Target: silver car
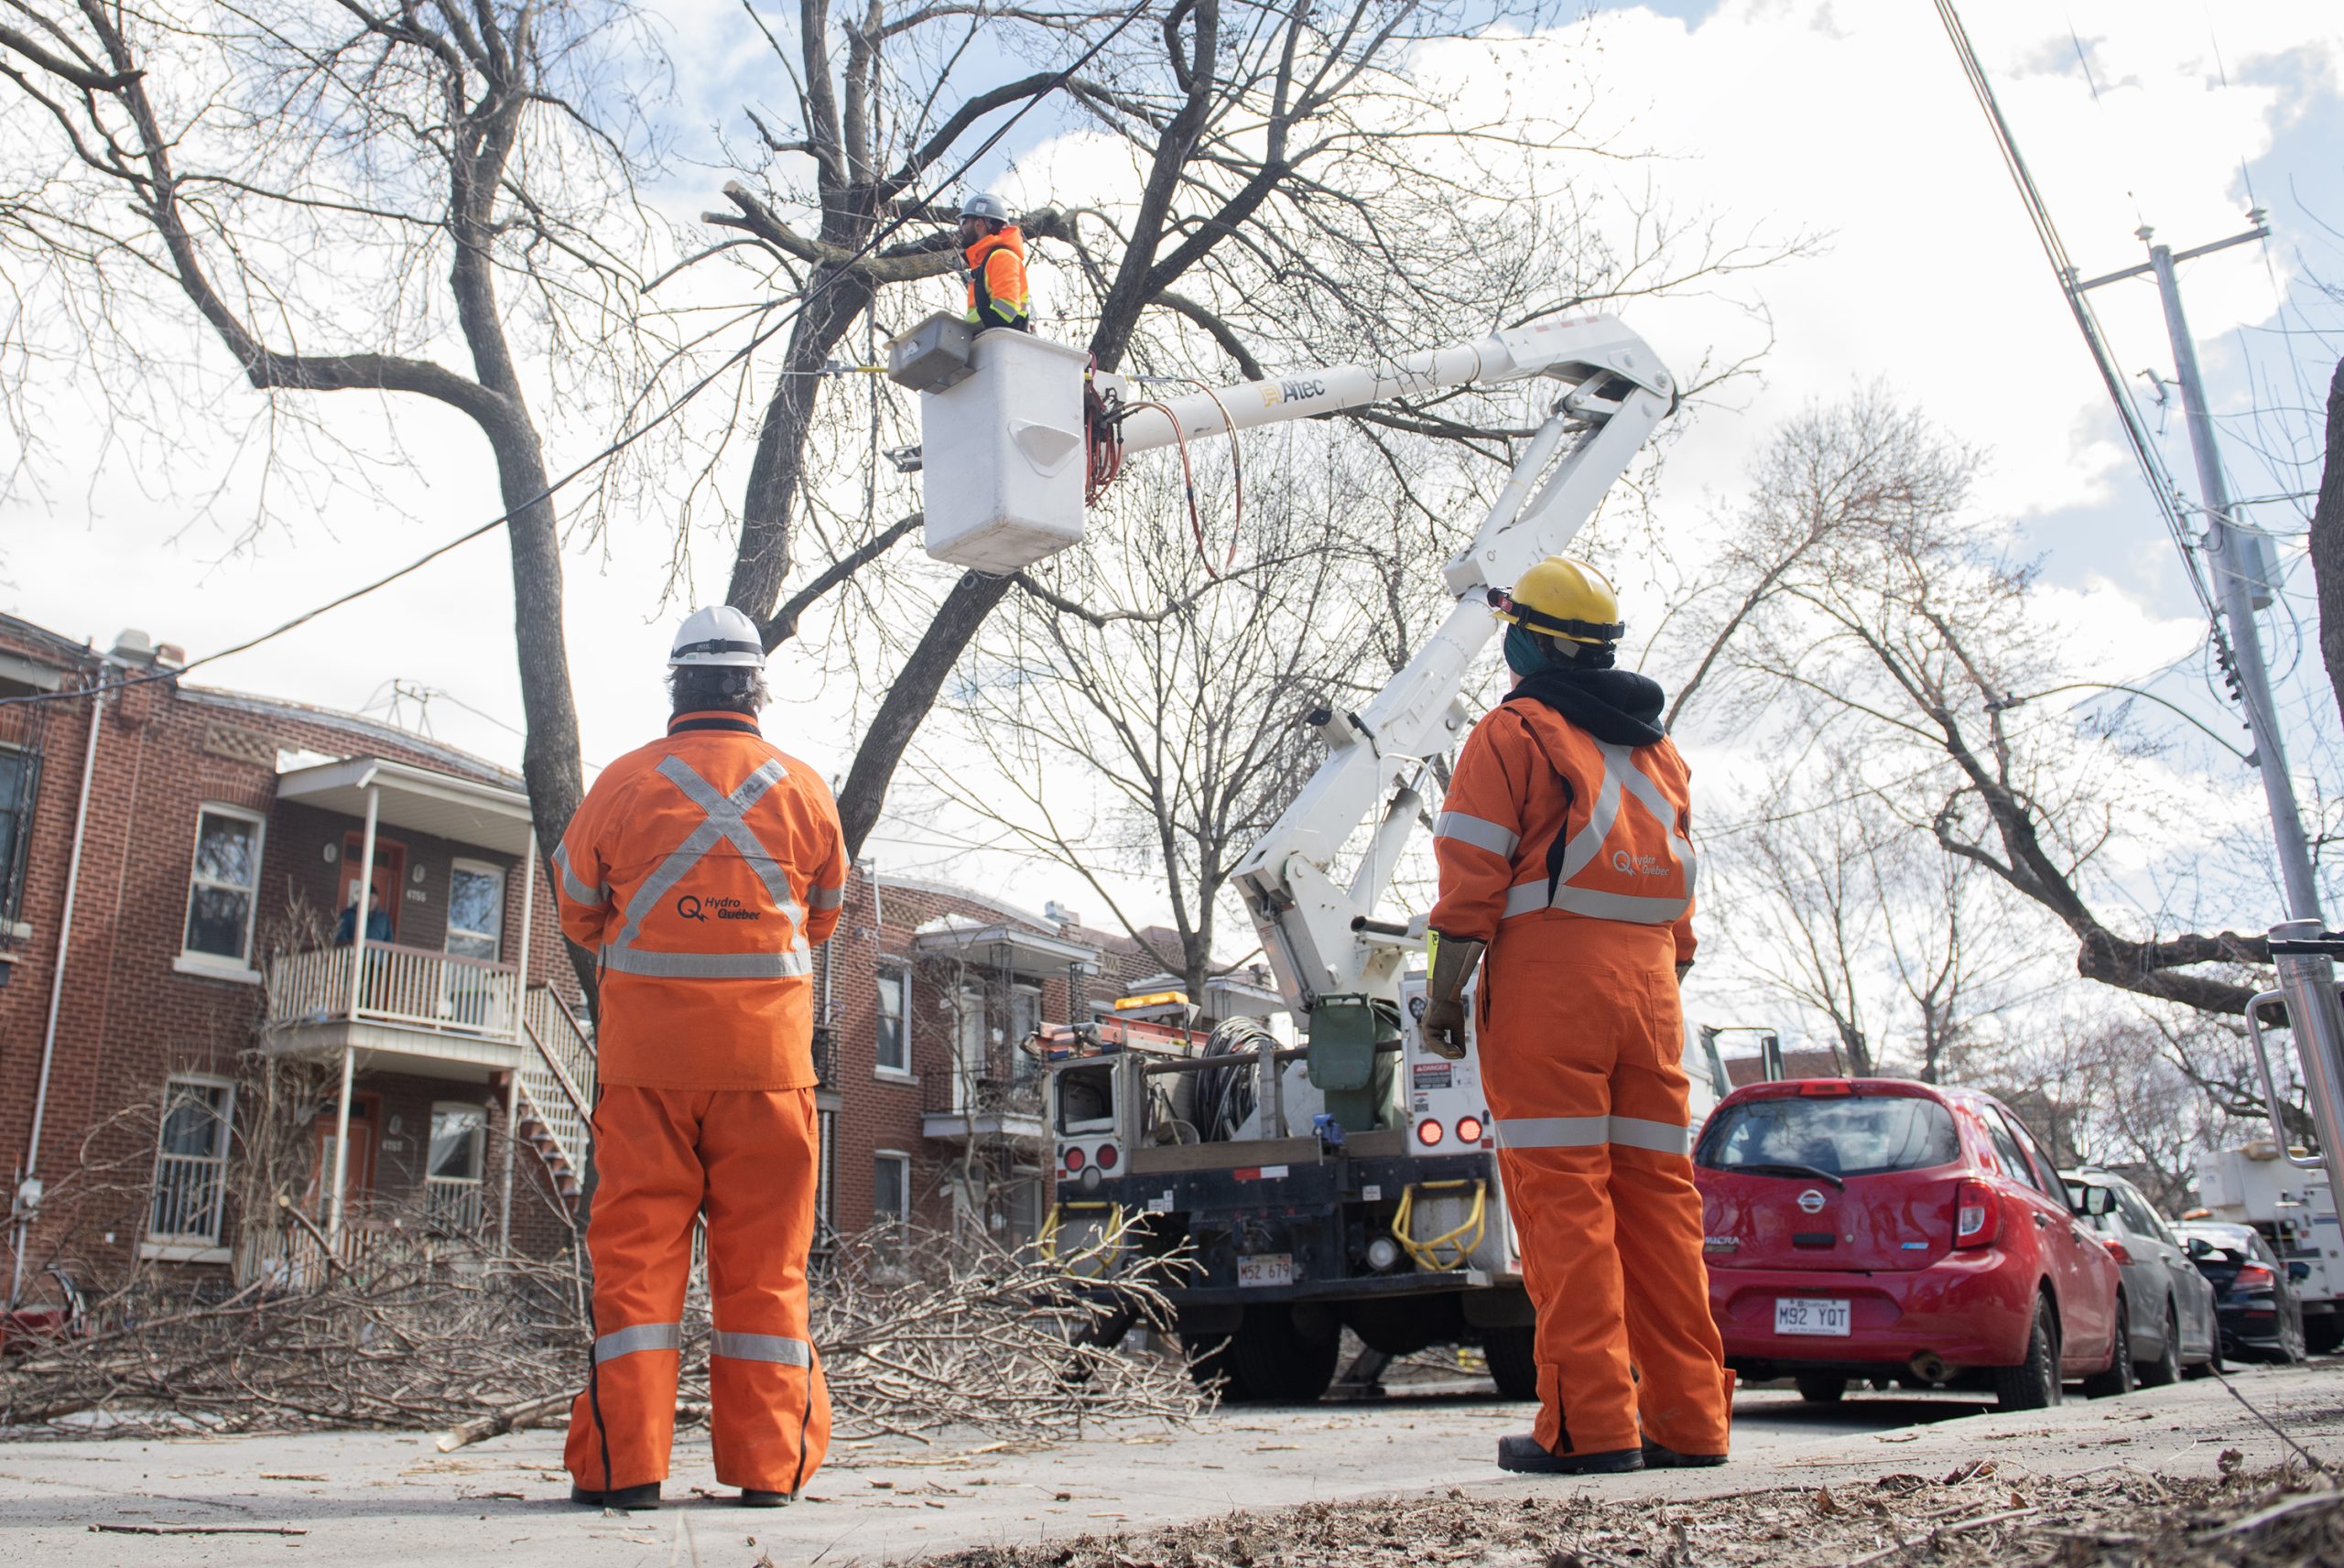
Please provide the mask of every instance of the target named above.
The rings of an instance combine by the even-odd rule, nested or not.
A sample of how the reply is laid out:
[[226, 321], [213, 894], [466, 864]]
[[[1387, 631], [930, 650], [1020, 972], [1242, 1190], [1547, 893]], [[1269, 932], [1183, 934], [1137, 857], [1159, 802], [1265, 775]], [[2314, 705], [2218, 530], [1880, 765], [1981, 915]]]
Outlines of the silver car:
[[2089, 1167], [2060, 1173], [2073, 1200], [2080, 1205], [2092, 1188], [2105, 1188], [2106, 1199], [2093, 1198], [2103, 1211], [2082, 1216], [2121, 1265], [2132, 1358], [2142, 1386], [2161, 1386], [2176, 1380], [2186, 1368], [2222, 1369], [2214, 1291], [2171, 1226], [2130, 1182], [2110, 1172]]

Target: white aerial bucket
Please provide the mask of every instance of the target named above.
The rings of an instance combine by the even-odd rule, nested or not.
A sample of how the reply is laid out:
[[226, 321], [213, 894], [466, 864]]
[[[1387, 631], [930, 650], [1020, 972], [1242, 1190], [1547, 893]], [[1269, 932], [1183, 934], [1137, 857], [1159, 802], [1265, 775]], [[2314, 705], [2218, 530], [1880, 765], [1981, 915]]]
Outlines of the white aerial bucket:
[[958, 324], [933, 319], [893, 346], [893, 375], [902, 384], [921, 384], [921, 460], [926, 551], [938, 559], [992, 574], [1012, 574], [1079, 541], [1084, 533], [1086, 468], [1082, 409], [1087, 352], [1021, 330], [999, 329], [977, 334], [968, 347], [966, 373], [958, 369], [959, 346], [946, 328]]

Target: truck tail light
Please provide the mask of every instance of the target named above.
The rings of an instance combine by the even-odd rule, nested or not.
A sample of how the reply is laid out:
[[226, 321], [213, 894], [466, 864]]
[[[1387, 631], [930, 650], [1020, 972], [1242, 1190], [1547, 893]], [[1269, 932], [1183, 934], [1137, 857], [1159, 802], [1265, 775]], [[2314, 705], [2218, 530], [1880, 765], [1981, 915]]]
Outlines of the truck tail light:
[[1079, 1146], [1069, 1146], [1064, 1158], [1065, 1168], [1069, 1172], [1079, 1172], [1083, 1169], [1085, 1162], [1084, 1151]]
[[2234, 1290], [2271, 1289], [2274, 1283], [2274, 1272], [2265, 1266], [2249, 1263], [2239, 1270], [2232, 1282]]
[[1095, 1154], [1095, 1161], [1098, 1167], [1102, 1170], [1112, 1170], [1116, 1166], [1119, 1156], [1115, 1146], [1111, 1143], [1100, 1146]]
[[1982, 1247], [1991, 1244], [1998, 1236], [2000, 1225], [2000, 1204], [1991, 1188], [1980, 1181], [1965, 1179], [1959, 1185], [1956, 1205], [1954, 1247], [1959, 1248]]
[[1480, 1119], [1469, 1115], [1460, 1118], [1456, 1125], [1456, 1135], [1460, 1141], [1469, 1144], [1477, 1144], [1481, 1141], [1485, 1127]]
[[1441, 1121], [1429, 1118], [1418, 1122], [1416, 1130], [1416, 1135], [1420, 1144], [1427, 1148], [1438, 1145], [1443, 1140], [1444, 1130]]

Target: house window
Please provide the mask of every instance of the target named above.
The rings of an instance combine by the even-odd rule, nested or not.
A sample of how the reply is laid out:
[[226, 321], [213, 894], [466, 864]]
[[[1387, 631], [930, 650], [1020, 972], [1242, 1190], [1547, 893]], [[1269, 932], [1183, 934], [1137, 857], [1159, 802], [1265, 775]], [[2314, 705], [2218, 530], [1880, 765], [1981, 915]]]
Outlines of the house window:
[[893, 1151], [881, 1151], [874, 1153], [874, 1225], [892, 1225], [899, 1228], [907, 1224], [910, 1212], [910, 1159], [908, 1155]]
[[247, 967], [265, 825], [257, 815], [233, 807], [208, 805], [201, 808], [184, 935], [184, 954], [241, 968]]
[[1003, 1193], [1008, 1243], [1020, 1246], [1032, 1242], [1039, 1233], [1044, 1217], [1042, 1205], [1043, 1183], [1040, 1172], [1035, 1168], [1019, 1166]]
[[510, 1005], [509, 991], [504, 1010], [496, 1006], [496, 973], [483, 966], [495, 964], [500, 957], [505, 882], [503, 869], [481, 862], [458, 860], [451, 864], [444, 952], [452, 959], [470, 960], [444, 965], [443, 1011], [456, 1024], [475, 1029], [505, 1022], [504, 1013]]
[[482, 1105], [466, 1102], [441, 1102], [433, 1107], [426, 1182], [426, 1216], [432, 1224], [454, 1232], [476, 1231], [483, 1222], [483, 1193], [487, 1112]]
[[25, 879], [26, 845], [29, 835], [34, 792], [38, 781], [39, 752], [29, 749], [0, 744], [0, 937], [5, 937], [5, 928], [18, 918]]
[[1013, 1082], [1027, 1083], [1039, 1076], [1039, 1060], [1025, 1049], [1026, 1041], [1037, 1032], [1041, 1024], [1042, 993], [1037, 986], [1020, 984], [1013, 988], [1010, 997], [1010, 1025], [1009, 1037]]
[[150, 1242], [215, 1247], [220, 1244], [225, 1170], [230, 1141], [233, 1092], [231, 1085], [216, 1079], [176, 1076], [168, 1079], [159, 1135], [147, 1238]]
[[878, 970], [876, 1065], [879, 1072], [908, 1076], [912, 1070], [908, 1028], [910, 979], [907, 968], [884, 965]]

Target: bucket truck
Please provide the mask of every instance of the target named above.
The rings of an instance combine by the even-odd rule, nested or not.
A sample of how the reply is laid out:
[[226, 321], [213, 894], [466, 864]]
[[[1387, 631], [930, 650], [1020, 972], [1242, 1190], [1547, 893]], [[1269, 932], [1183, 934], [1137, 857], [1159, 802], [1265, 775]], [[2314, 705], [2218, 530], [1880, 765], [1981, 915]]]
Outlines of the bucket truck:
[[[937, 317], [892, 346], [891, 373], [923, 393], [921, 469], [949, 481], [925, 486], [929, 553], [983, 572], [1014, 572], [1082, 536], [1086, 482], [1150, 450], [1464, 385], [1525, 384], [1535, 430], [1470, 543], [1441, 568], [1451, 608], [1412, 660], [1364, 704], [1311, 715], [1328, 752], [1314, 775], [1239, 865], [1234, 877], [1304, 1044], [1284, 1046], [1264, 1028], [1225, 1026], [1202, 1043], [1181, 1032], [1140, 1033], [1109, 1019], [1058, 1029], [1027, 1043], [1048, 1066], [1044, 1103], [1057, 1192], [1045, 1238], [1105, 1271], [1185, 1241], [1196, 1266], [1169, 1289], [1198, 1367], [1239, 1399], [1315, 1399], [1331, 1381], [1340, 1326], [1385, 1357], [1443, 1343], [1480, 1343], [1500, 1387], [1514, 1398], [1533, 1395], [1532, 1317], [1504, 1200], [1474, 1052], [1453, 1063], [1425, 1050], [1418, 1032], [1423, 924], [1380, 917], [1377, 908], [1424, 809], [1431, 763], [1464, 738], [1463, 685], [1497, 628], [1486, 595], [1568, 544], [1678, 398], [1660, 357], [1618, 319], [1596, 316], [1523, 326], [1390, 363], [1337, 365], [1156, 401], [1114, 374], [1088, 375], [1080, 353], [1023, 332], [968, 334], [953, 318]], [[1696, 1074], [1697, 1118], [1714, 1101]]]

